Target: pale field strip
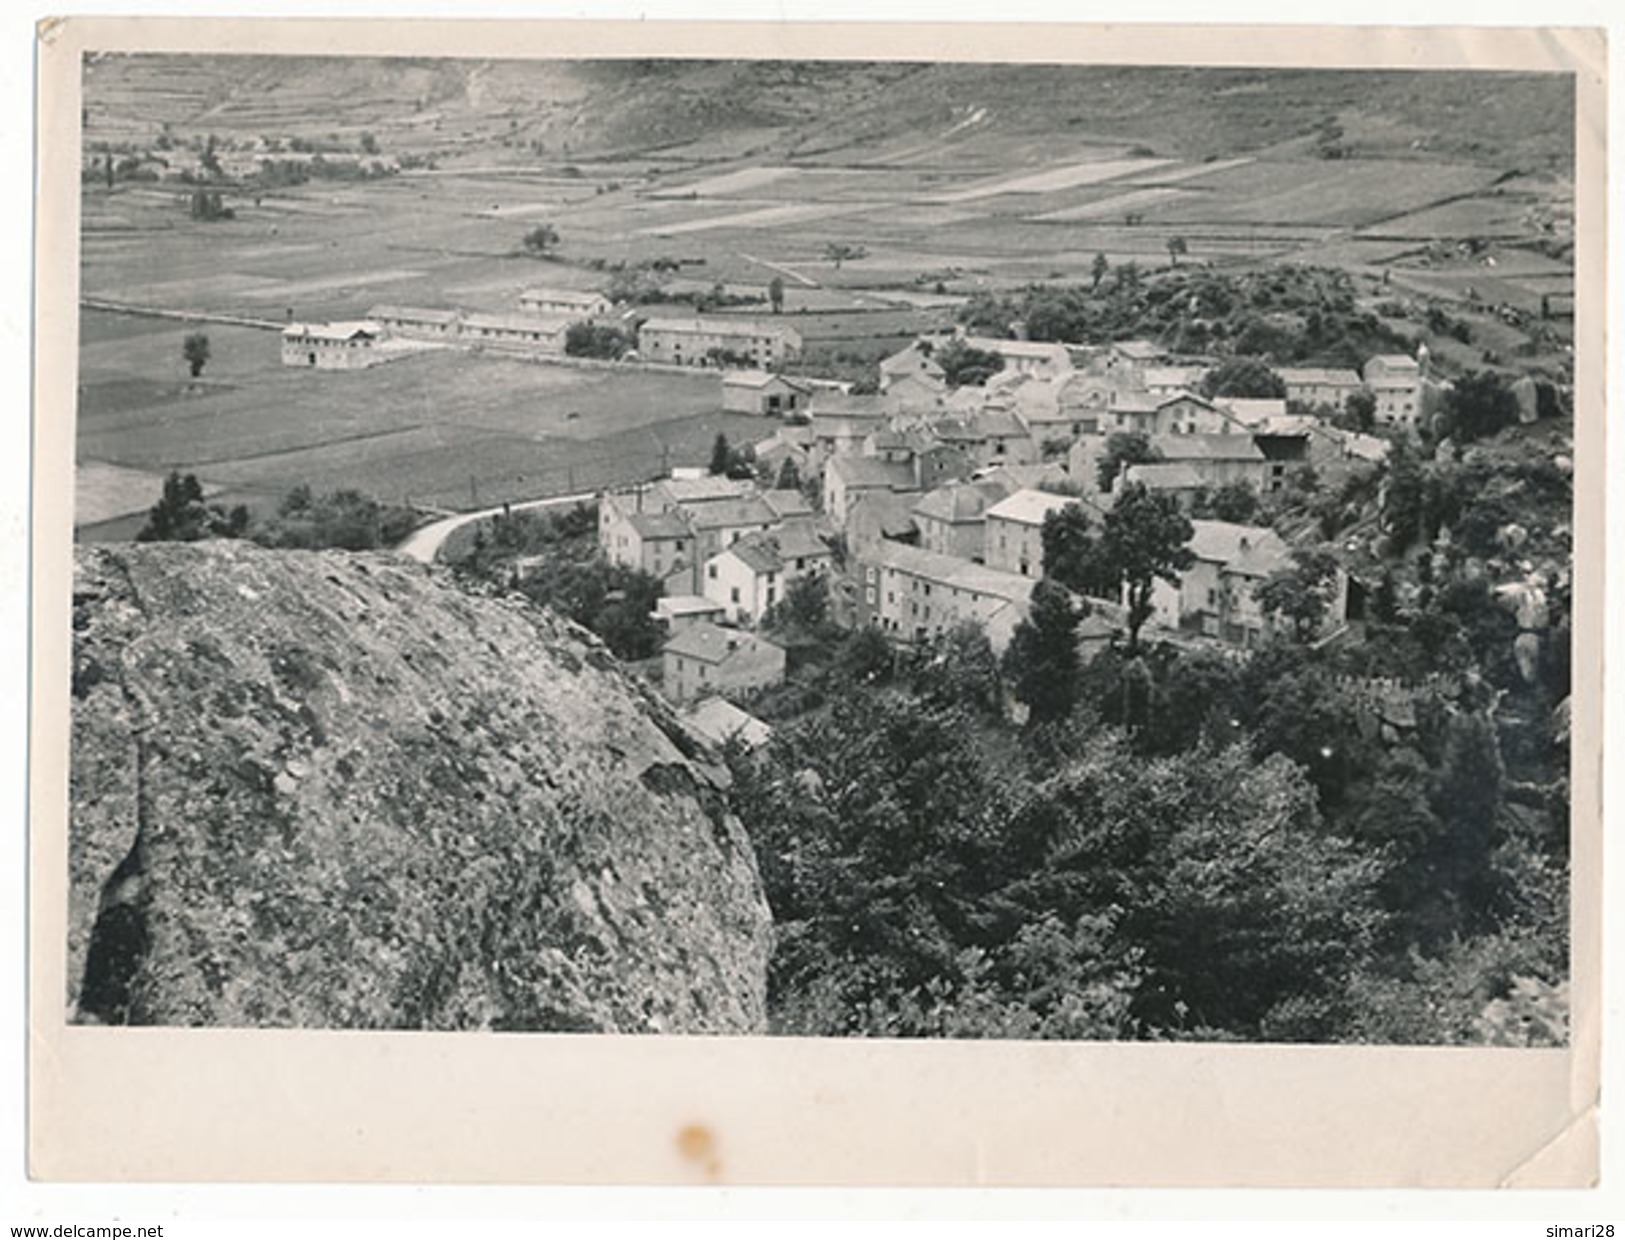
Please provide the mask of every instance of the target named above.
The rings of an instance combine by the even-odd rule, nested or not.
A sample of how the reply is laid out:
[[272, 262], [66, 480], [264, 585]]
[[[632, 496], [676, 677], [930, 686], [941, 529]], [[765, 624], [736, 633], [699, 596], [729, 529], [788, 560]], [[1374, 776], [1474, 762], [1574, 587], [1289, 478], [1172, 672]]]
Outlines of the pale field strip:
[[1190, 195], [1193, 191], [1170, 187], [1166, 188], [1159, 187], [1131, 191], [1095, 202], [1049, 212], [1031, 217], [1034, 221], [1063, 222], [1093, 219], [1119, 214], [1127, 209], [1147, 206]]
[[1161, 158], [1142, 158], [1091, 162], [1061, 166], [1036, 173], [1000, 178], [959, 190], [929, 196], [927, 202], [953, 204], [1013, 193], [1048, 193], [1101, 183], [1167, 166], [1175, 161]]
[[[242, 295], [252, 300], [272, 300], [288, 295], [299, 295], [326, 291], [337, 288], [370, 286], [423, 278], [425, 273], [419, 270], [397, 268], [368, 272], [352, 273], [280, 283], [273, 287], [259, 287], [244, 291]], [[364, 313], [365, 307], [360, 307], [357, 314]]]
[[[151, 507], [161, 496], [166, 475], [93, 460], [78, 462], [75, 471], [74, 521], [79, 527], [141, 512]], [[204, 495], [219, 493], [220, 486], [204, 485]]]
[[521, 218], [530, 218], [554, 213], [568, 204], [555, 202], [534, 202], [494, 207], [474, 213], [477, 217], [492, 219]]
[[1157, 170], [1154, 176], [1146, 179], [1151, 183], [1159, 186], [1164, 184], [1184, 182], [1250, 165], [1257, 161], [1251, 157], [1238, 157], [1181, 167]]
[[752, 190], [798, 172], [796, 168], [779, 166], [759, 166], [736, 170], [684, 185], [664, 187], [649, 194], [651, 198], [696, 197], [719, 197]]
[[730, 227], [759, 228], [861, 214], [881, 209], [888, 205], [880, 203], [828, 204], [780, 205], [640, 229], [636, 235], [647, 236], [672, 236]]

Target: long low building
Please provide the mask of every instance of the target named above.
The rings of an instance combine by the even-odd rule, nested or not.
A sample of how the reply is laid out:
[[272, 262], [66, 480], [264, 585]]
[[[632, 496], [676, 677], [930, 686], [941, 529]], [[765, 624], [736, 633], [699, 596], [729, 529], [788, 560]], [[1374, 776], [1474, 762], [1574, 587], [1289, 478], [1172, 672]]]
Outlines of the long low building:
[[982, 625], [996, 653], [1005, 650], [1017, 624], [1027, 616], [1036, 579], [890, 541], [881, 541], [866, 548], [859, 556], [856, 618], [859, 625], [874, 624], [900, 641], [915, 642], [943, 634], [965, 620]]
[[337, 370], [363, 369], [387, 360], [389, 355], [379, 347], [384, 333], [378, 323], [367, 320], [315, 324], [292, 323], [283, 329], [281, 339], [282, 361], [285, 366]]
[[638, 330], [638, 349], [643, 360], [677, 365], [765, 369], [799, 356], [802, 348], [802, 335], [791, 327], [743, 318], [710, 317], [650, 318]]

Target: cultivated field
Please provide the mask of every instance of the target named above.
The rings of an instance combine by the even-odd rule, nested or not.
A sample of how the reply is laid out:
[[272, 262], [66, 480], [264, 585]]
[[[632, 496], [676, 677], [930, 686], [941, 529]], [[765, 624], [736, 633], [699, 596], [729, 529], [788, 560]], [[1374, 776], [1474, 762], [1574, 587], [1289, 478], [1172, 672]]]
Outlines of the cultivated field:
[[[610, 64], [524, 65], [246, 58], [122, 57], [93, 63], [86, 76], [87, 146], [193, 161], [208, 133], [229, 153], [294, 142], [352, 159], [362, 144], [420, 166], [369, 180], [315, 179], [292, 188], [224, 188], [234, 219], [196, 221], [185, 184], [87, 180], [83, 196], [83, 295], [199, 316], [239, 315], [266, 328], [206, 325], [215, 351], [200, 382], [190, 383], [179, 354], [184, 322], [86, 312], [81, 336], [80, 457], [150, 472], [185, 467], [238, 494], [268, 494], [303, 481], [450, 507], [543, 495], [704, 459], [717, 430], [747, 439], [766, 429], [721, 413], [717, 377], [592, 370], [450, 353], [416, 357], [352, 375], [283, 371], [273, 329], [286, 321], [358, 318], [377, 302], [512, 312], [529, 285], [604, 289], [615, 266], [663, 260], [680, 268], [672, 291], [758, 293], [782, 276], [785, 316], [814, 351], [871, 357], [949, 321], [964, 297], [1036, 282], [1088, 282], [1094, 260], [1164, 267], [1178, 238], [1189, 262], [1236, 268], [1283, 260], [1334, 264], [1461, 307], [1470, 295], [1527, 309], [1573, 285], [1566, 261], [1519, 248], [1565, 233], [1571, 157], [1546, 119], [1569, 115], [1569, 96], [1543, 79], [1502, 75], [1478, 108], [1461, 108], [1459, 90], [1428, 76], [1038, 68], [693, 64], [660, 72]], [[545, 221], [560, 237], [545, 261], [524, 253], [523, 233]], [[692, 313], [681, 304], [647, 307], [645, 313]], [[860, 251], [836, 266], [831, 246]]]

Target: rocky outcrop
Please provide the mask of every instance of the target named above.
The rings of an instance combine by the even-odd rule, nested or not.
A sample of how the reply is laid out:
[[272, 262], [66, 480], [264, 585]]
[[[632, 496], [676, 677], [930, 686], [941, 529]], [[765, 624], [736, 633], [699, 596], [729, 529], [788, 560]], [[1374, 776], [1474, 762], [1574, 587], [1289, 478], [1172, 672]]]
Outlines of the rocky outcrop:
[[390, 557], [266, 551], [241, 542], [80, 548], [74, 578], [68, 1006], [79, 1021], [192, 1025], [615, 1031], [749, 1032], [762, 1030], [771, 927], [748, 839], [726, 806], [726, 770], [664, 703], [626, 674], [592, 635], [520, 600], [470, 595], [431, 571]]

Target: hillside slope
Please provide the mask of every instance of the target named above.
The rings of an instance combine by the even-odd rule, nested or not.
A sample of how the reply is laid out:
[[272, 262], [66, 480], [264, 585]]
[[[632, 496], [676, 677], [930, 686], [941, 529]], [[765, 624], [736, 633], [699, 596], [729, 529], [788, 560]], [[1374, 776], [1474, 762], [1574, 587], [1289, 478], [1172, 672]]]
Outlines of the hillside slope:
[[517, 600], [471, 596], [419, 566], [388, 557], [265, 551], [241, 542], [82, 548], [75, 581], [70, 854], [69, 1007], [78, 1020], [145, 1024], [743, 1033], [762, 1029], [770, 925], [749, 842], [720, 795], [727, 774], [659, 700], [630, 679], [589, 634]]
[[322, 57], [107, 55], [86, 64], [87, 139], [94, 141], [150, 140], [164, 122], [183, 132], [244, 136], [296, 134], [317, 141], [374, 132], [387, 151], [432, 146], [468, 155], [543, 150], [579, 158], [668, 155], [700, 161], [742, 151], [729, 135], [748, 135], [752, 154], [826, 161], [923, 158], [1002, 169], [1066, 155], [1068, 144], [1143, 144], [1190, 159], [1258, 152], [1286, 143], [1318, 141], [1334, 124], [1347, 157], [1454, 158], [1547, 171], [1572, 168], [1572, 84], [1561, 75], [1066, 65], [920, 64], [907, 62], [394, 60]]

